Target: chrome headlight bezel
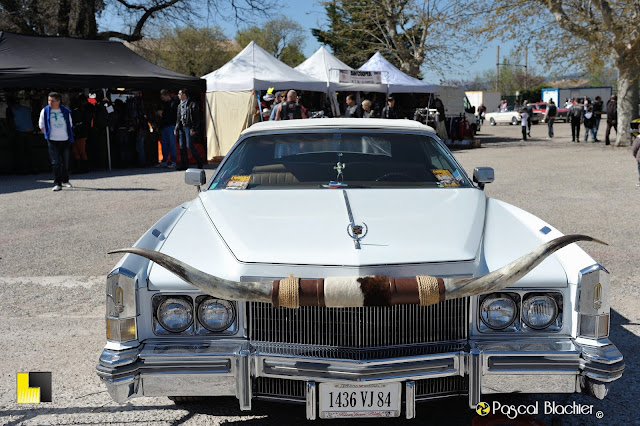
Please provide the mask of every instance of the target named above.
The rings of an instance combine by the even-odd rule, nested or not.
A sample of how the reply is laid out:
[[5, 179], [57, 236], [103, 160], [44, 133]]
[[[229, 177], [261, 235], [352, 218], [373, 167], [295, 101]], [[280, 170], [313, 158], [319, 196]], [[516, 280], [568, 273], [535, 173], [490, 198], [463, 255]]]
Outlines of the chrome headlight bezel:
[[[499, 334], [507, 332], [512, 332], [532, 334], [535, 333], [539, 334], [556, 333], [560, 332], [563, 327], [563, 321], [564, 311], [563, 304], [564, 296], [561, 291], [555, 291], [532, 289], [519, 289], [516, 291], [492, 293], [478, 297], [476, 319], [477, 317], [477, 329], [482, 333], [495, 333]], [[501, 329], [497, 329], [489, 327], [482, 318], [482, 303], [488, 298], [499, 294], [508, 295], [516, 302], [518, 309], [518, 313], [517, 317], [508, 327]], [[534, 328], [528, 325], [523, 318], [523, 301], [528, 298], [538, 296], [545, 296], [553, 299], [557, 307], [557, 313], [555, 318], [550, 324], [543, 328]]]
[[[160, 326], [165, 330], [171, 333], [183, 333], [193, 327], [194, 321], [193, 305], [191, 298], [180, 296], [167, 296], [158, 301], [157, 306], [154, 306], [154, 317], [158, 324]], [[160, 312], [170, 303], [183, 306], [184, 312], [188, 317], [188, 322], [186, 321], [180, 327], [173, 327], [169, 326], [163, 321], [161, 315], [165, 312]]]
[[[529, 293], [523, 297], [522, 302], [521, 314], [523, 325], [534, 330], [543, 330], [552, 325], [557, 320], [559, 312], [558, 304], [554, 297], [545, 293]], [[531, 307], [531, 303], [535, 303], [539, 301], [547, 301], [549, 307], [552, 311], [550, 318], [542, 325], [536, 325], [532, 324], [531, 317], [529, 313], [529, 308]]]
[[[224, 300], [224, 302], [232, 305], [233, 313], [233, 321], [222, 331], [215, 332], [205, 327], [198, 317], [198, 307], [204, 300], [212, 298], [211, 296], [202, 294], [166, 293], [154, 294], [151, 300], [151, 317], [153, 334], [157, 336], [170, 337], [210, 336], [230, 336], [238, 334], [241, 330], [241, 324], [242, 320], [237, 302]], [[158, 318], [158, 307], [169, 298], [179, 298], [188, 302], [192, 308], [192, 321], [188, 328], [180, 332], [171, 331], [161, 324]]]
[[[215, 298], [210, 296], [206, 296], [197, 298], [196, 316], [199, 324], [207, 330], [214, 333], [220, 333], [230, 328], [235, 323], [237, 314], [236, 315], [235, 304], [232, 302], [227, 300]], [[229, 317], [225, 323], [218, 327], [214, 327], [207, 323], [203, 316], [204, 315], [203, 310], [207, 304], [212, 304], [217, 303], [228, 313]]]
[[[483, 297], [479, 302], [478, 314], [480, 319], [479, 325], [482, 325], [481, 329], [493, 331], [516, 331], [518, 323], [520, 296], [515, 293], [499, 292], [489, 294]], [[503, 325], [496, 326], [491, 324], [487, 313], [486, 315], [489, 304], [496, 303], [502, 300], [513, 307], [513, 313], [510, 320]]]

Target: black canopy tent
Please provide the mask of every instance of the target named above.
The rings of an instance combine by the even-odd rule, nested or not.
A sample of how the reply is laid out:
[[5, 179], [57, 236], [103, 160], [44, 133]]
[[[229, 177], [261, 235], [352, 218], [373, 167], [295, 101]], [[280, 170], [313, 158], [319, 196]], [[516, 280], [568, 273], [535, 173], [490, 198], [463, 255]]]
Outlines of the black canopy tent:
[[[203, 93], [206, 89], [206, 80], [174, 72], [148, 62], [119, 42], [98, 40], [90, 40], [51, 36], [29, 36], [0, 31], [0, 90], [23, 89], [101, 88], [108, 89], [122, 88], [140, 90], [159, 90], [163, 88], [174, 90], [184, 88], [189, 89], [191, 93]], [[111, 169], [111, 157], [109, 137], [109, 130], [107, 127], [106, 141], [109, 170]]]
[[186, 88], [193, 92], [204, 92], [206, 88], [206, 80], [197, 77], [193, 77], [171, 71], [148, 62], [119, 42], [96, 40], [89, 40], [49, 36], [30, 36], [4, 32], [0, 32], [0, 88], [56, 88], [71, 87], [82, 88], [87, 87], [151, 89], [170, 88]]

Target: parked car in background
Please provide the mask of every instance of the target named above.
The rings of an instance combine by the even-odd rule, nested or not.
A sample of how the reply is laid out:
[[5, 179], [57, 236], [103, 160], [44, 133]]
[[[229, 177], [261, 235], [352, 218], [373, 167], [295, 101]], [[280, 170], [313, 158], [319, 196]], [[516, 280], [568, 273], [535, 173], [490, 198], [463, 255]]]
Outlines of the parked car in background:
[[502, 124], [519, 125], [521, 122], [521, 116], [519, 111], [514, 110], [514, 106], [508, 106], [506, 111], [503, 112], [496, 108], [493, 112], [485, 113], [485, 120], [489, 122], [493, 126], [498, 124]]
[[140, 396], [168, 396], [178, 403], [199, 396], [235, 396], [242, 411], [250, 410], [254, 399], [300, 403], [308, 418], [416, 417], [416, 402], [466, 394], [474, 411], [486, 393], [585, 393], [602, 399], [624, 370], [624, 358], [609, 338], [610, 293], [609, 272], [573, 242], [598, 240], [582, 235], [564, 235], [548, 223], [512, 205], [487, 197], [482, 188], [495, 179], [492, 168], [476, 167], [470, 177], [431, 128], [415, 121], [366, 119], [264, 121], [246, 129], [207, 183], [204, 170], [187, 169], [185, 182], [199, 186], [196, 198], [171, 210], [127, 250], [106, 279], [106, 343], [96, 370], [112, 398], [119, 403]]
[[[547, 102], [539, 102], [535, 103], [530, 103], [527, 105], [533, 107], [533, 112], [532, 123], [536, 124], [542, 121], [547, 107]], [[565, 108], [562, 108], [556, 105], [557, 108], [556, 121], [561, 120], [567, 123], [568, 119], [568, 114], [569, 110]]]

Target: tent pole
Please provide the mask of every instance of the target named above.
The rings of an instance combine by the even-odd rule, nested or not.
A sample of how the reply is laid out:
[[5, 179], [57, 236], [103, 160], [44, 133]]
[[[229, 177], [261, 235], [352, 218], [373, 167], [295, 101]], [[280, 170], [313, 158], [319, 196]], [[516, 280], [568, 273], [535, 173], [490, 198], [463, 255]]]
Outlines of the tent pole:
[[[109, 126], [107, 123], [106, 130], [106, 139], [108, 158], [108, 171], [112, 171], [111, 153], [110, 148], [110, 135]], [[103, 87], [103, 96], [106, 97], [107, 95], [107, 89]]]
[[264, 121], [262, 113], [260, 98], [260, 92], [258, 91], [256, 91], [257, 102], [260, 119], [261, 122]]
[[207, 105], [209, 113], [210, 120], [213, 127], [214, 137], [215, 135], [216, 142], [218, 149], [218, 154], [222, 156], [220, 143], [219, 141], [219, 137], [217, 133], [217, 129], [212, 115], [212, 111], [211, 106], [205, 92], [205, 101]]
[[107, 126], [106, 129], [106, 140], [108, 156], [108, 170], [111, 171], [112, 171], [111, 155], [110, 146], [110, 135], [109, 126]]

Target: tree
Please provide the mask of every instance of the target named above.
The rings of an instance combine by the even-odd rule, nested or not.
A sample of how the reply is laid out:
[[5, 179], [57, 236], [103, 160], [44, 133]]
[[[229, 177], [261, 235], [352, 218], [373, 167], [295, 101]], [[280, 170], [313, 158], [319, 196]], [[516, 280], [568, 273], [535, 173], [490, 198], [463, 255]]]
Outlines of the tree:
[[595, 0], [493, 0], [475, 2], [481, 15], [479, 21], [485, 23], [479, 29], [479, 33], [492, 38], [522, 36], [522, 28], [540, 30], [528, 32], [537, 36], [531, 42], [548, 69], [571, 66], [586, 71], [590, 68], [595, 69], [598, 63], [612, 62], [617, 70], [618, 115], [616, 147], [627, 145], [629, 138], [626, 130], [630, 128], [630, 121], [638, 115], [638, 96], [640, 61], [640, 28], [637, 23], [640, 16], [640, 4], [639, 0], [621, 1]]
[[400, 69], [411, 76], [418, 77], [422, 66], [444, 75], [469, 56], [468, 51], [461, 46], [465, 43], [466, 27], [473, 21], [466, 14], [465, 0], [333, 0], [324, 2], [329, 30], [313, 29], [312, 33], [320, 42], [330, 46], [336, 56], [352, 67], [358, 67], [374, 53], [378, 51]]
[[[201, 11], [227, 18], [230, 10], [238, 21], [243, 20], [250, 13], [256, 12], [266, 14], [273, 4], [275, 0], [208, 0], [204, 1], [194, 0], [0, 0], [0, 26], [3, 30], [32, 35], [54, 35], [98, 39], [118, 38], [127, 41], [141, 40], [145, 35], [145, 28], [152, 21], [161, 21], [166, 28], [166, 22], [175, 22], [179, 24], [188, 24], [199, 18]], [[98, 30], [98, 20], [102, 13], [121, 16], [127, 27], [127, 31], [112, 29]]]
[[236, 42], [243, 48], [247, 46], [251, 41], [255, 41], [258, 45], [288, 65], [294, 67], [298, 65], [306, 59], [301, 50], [304, 44], [305, 36], [305, 32], [303, 27], [291, 19], [285, 17], [281, 17], [267, 21], [263, 26], [252, 26], [238, 31], [235, 37]]
[[229, 40], [219, 27], [201, 28], [186, 27], [169, 30], [165, 30], [160, 38], [154, 39], [145, 39], [132, 44], [132, 49], [149, 61], [174, 71], [189, 75], [200, 77], [219, 68], [235, 56], [239, 50], [237, 44]]

